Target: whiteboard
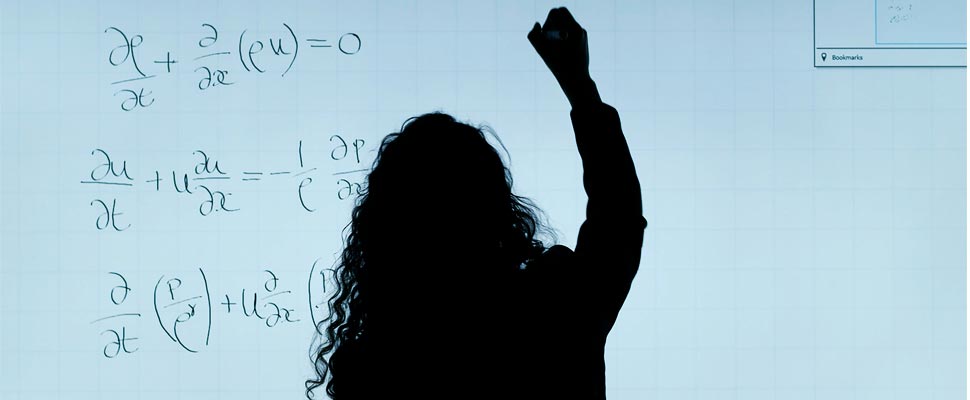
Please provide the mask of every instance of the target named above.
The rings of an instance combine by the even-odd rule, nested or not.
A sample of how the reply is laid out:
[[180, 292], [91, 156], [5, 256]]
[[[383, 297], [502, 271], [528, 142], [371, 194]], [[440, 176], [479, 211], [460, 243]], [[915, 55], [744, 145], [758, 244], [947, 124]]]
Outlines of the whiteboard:
[[[0, 398], [299, 398], [312, 371], [309, 354], [327, 290], [326, 273], [334, 265], [354, 197], [373, 159], [375, 145], [410, 117], [437, 109], [493, 129], [507, 148], [517, 193], [535, 199], [559, 234], [559, 243], [572, 247], [584, 215], [585, 197], [566, 99], [525, 37], [557, 2], [492, 1], [136, 2], [47, 3], [10, 0], [0, 7], [0, 233]], [[590, 36], [590, 68], [604, 101], [618, 109], [642, 185], [647, 228], [640, 270], [605, 349], [609, 399], [677, 398], [928, 398], [965, 398], [966, 194], [966, 68], [816, 69], [812, 67], [812, 3], [771, 1], [617, 1], [565, 1]], [[433, 171], [414, 180], [414, 196], [439, 196]]]

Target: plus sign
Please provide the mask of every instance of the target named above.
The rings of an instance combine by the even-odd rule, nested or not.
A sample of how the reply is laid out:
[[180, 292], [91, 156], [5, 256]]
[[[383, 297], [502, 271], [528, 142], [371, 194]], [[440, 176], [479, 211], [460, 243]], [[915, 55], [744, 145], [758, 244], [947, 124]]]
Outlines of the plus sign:
[[166, 64], [166, 68], [169, 73], [171, 72], [171, 64], [177, 63], [177, 60], [175, 60], [171, 59], [170, 52], [166, 52], [166, 59], [164, 60], [157, 60], [153, 62], [155, 63]]

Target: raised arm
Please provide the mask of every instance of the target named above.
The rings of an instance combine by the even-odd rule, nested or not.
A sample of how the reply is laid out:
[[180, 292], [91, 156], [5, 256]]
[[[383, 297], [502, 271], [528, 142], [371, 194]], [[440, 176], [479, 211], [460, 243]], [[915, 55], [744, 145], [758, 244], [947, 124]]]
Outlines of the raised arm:
[[639, 266], [644, 230], [648, 224], [642, 215], [642, 202], [639, 182], [632, 157], [622, 131], [618, 114], [614, 108], [602, 102], [588, 68], [589, 57], [586, 32], [564, 7], [551, 10], [544, 27], [536, 23], [528, 37], [559, 83], [572, 107], [571, 116], [577, 145], [583, 164], [583, 184], [588, 197], [586, 219], [581, 227], [573, 259], [595, 296], [591, 299], [597, 313], [598, 327], [604, 340], [614, 323], [618, 313], [630, 290], [630, 286]]

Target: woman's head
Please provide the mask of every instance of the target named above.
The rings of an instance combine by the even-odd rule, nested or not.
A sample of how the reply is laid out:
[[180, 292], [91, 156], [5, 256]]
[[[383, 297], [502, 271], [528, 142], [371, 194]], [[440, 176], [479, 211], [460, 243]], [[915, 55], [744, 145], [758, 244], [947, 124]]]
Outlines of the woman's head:
[[437, 111], [408, 119], [399, 131], [386, 136], [380, 146], [363, 192], [358, 198], [346, 230], [345, 245], [336, 270], [337, 290], [329, 302], [331, 317], [317, 328], [327, 337], [313, 355], [318, 377], [307, 381], [308, 393], [328, 380], [327, 391], [332, 397], [355, 372], [348, 360], [361, 358], [347, 354], [367, 340], [371, 342], [390, 336], [413, 343], [430, 332], [402, 335], [400, 322], [419, 319], [430, 313], [441, 313], [450, 308], [470, 310], [487, 303], [487, 292], [496, 293], [496, 284], [512, 277], [522, 264], [542, 253], [544, 246], [536, 237], [538, 232], [551, 233], [542, 226], [539, 211], [529, 199], [513, 194], [511, 173], [496, 150], [486, 139], [487, 127], [466, 124]]
[[430, 246], [437, 252], [456, 250], [453, 246], [477, 246], [494, 247], [499, 245], [515, 218], [511, 188], [511, 177], [499, 154], [486, 140], [483, 130], [457, 121], [447, 114], [432, 113], [409, 119], [398, 133], [389, 134], [381, 144], [378, 156], [367, 182], [367, 194], [362, 197], [358, 210], [363, 218], [359, 232], [366, 245], [374, 245], [384, 249], [389, 245], [398, 250], [413, 250], [425, 255]]

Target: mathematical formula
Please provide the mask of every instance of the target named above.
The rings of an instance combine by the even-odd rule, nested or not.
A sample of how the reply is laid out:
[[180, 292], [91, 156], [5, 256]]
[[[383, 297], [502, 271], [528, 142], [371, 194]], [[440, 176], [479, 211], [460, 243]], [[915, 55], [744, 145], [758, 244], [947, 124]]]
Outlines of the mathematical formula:
[[[220, 31], [212, 24], [202, 23], [202, 32], [196, 46], [198, 54], [191, 58], [192, 70], [198, 79], [195, 83], [197, 91], [207, 91], [223, 86], [234, 85], [241, 74], [262, 74], [273, 71], [280, 72], [280, 77], [285, 77], [297, 61], [301, 48], [301, 40], [288, 23], [282, 23], [281, 34], [273, 36], [256, 36], [244, 30], [224, 47], [225, 40], [220, 41]], [[117, 45], [108, 51], [107, 60], [110, 67], [121, 69], [132, 77], [110, 82], [110, 86], [118, 88], [112, 95], [121, 100], [119, 106], [124, 112], [147, 108], [154, 104], [156, 99], [149, 85], [152, 80], [162, 74], [170, 74], [183, 62], [170, 51], [165, 51], [164, 58], [155, 55], [148, 65], [140, 58], [140, 48], [146, 40], [141, 34], [132, 34], [118, 27], [110, 26], [103, 31], [115, 38]], [[338, 55], [351, 56], [360, 52], [362, 44], [360, 36], [355, 33], [349, 32], [334, 38], [307, 38], [301, 39], [309, 49], [335, 49]], [[244, 69], [238, 74], [229, 66], [236, 63]], [[234, 50], [237, 56], [229, 62]]]
[[887, 21], [892, 24], [896, 24], [903, 23], [910, 20], [913, 16], [913, 4], [909, 2], [892, 0], [889, 5], [884, 6], [884, 8], [888, 14], [888, 17]]
[[[188, 273], [160, 275], [154, 283], [147, 285], [132, 285], [123, 273], [114, 271], [108, 272], [114, 284], [105, 290], [102, 298], [109, 302], [110, 314], [92, 320], [90, 324], [100, 328], [98, 333], [102, 338], [101, 354], [107, 358], [116, 358], [135, 353], [140, 349], [140, 333], [132, 330], [133, 321], [146, 317], [157, 322], [160, 335], [182, 350], [196, 354], [211, 344], [212, 327], [224, 319], [237, 318], [252, 320], [256, 326], [273, 329], [302, 322], [312, 324], [312, 329], [317, 329], [317, 322], [321, 321], [326, 308], [324, 297], [333, 278], [333, 269], [318, 267], [319, 259], [312, 263], [306, 282], [300, 286], [306, 288], [304, 298], [298, 298], [293, 284], [282, 280], [271, 268], [264, 269], [260, 278], [250, 287], [244, 287], [234, 291], [215, 293], [210, 285], [211, 279], [202, 267]], [[147, 313], [131, 307], [130, 297], [135, 295], [151, 296], [151, 311]]]
[[[241, 210], [234, 203], [230, 189], [234, 185], [256, 185], [264, 181], [279, 180], [291, 187], [297, 204], [306, 212], [317, 212], [316, 201], [308, 193], [310, 187], [315, 184], [318, 167], [306, 166], [304, 144], [301, 139], [294, 150], [296, 164], [294, 169], [260, 170], [239, 170], [229, 167], [212, 152], [200, 149], [191, 152], [198, 162], [184, 170], [164, 170], [154, 169], [146, 176], [150, 179], [135, 179], [128, 161], [102, 148], [95, 148], [90, 155], [95, 159], [94, 168], [79, 182], [83, 185], [102, 185], [123, 190], [139, 185], [153, 192], [169, 191], [184, 196], [195, 196], [199, 201], [196, 213], [203, 217], [219, 213], [232, 213]], [[327, 156], [331, 164], [339, 169], [331, 174], [334, 184], [333, 189], [338, 200], [345, 200], [362, 193], [365, 187], [362, 175], [369, 169], [361, 167], [361, 157], [366, 141], [359, 138], [347, 139], [334, 133], [329, 139], [330, 143]], [[124, 231], [132, 226], [124, 217], [126, 205], [119, 203], [117, 197], [96, 197], [89, 204], [95, 211], [95, 226], [98, 231]]]

